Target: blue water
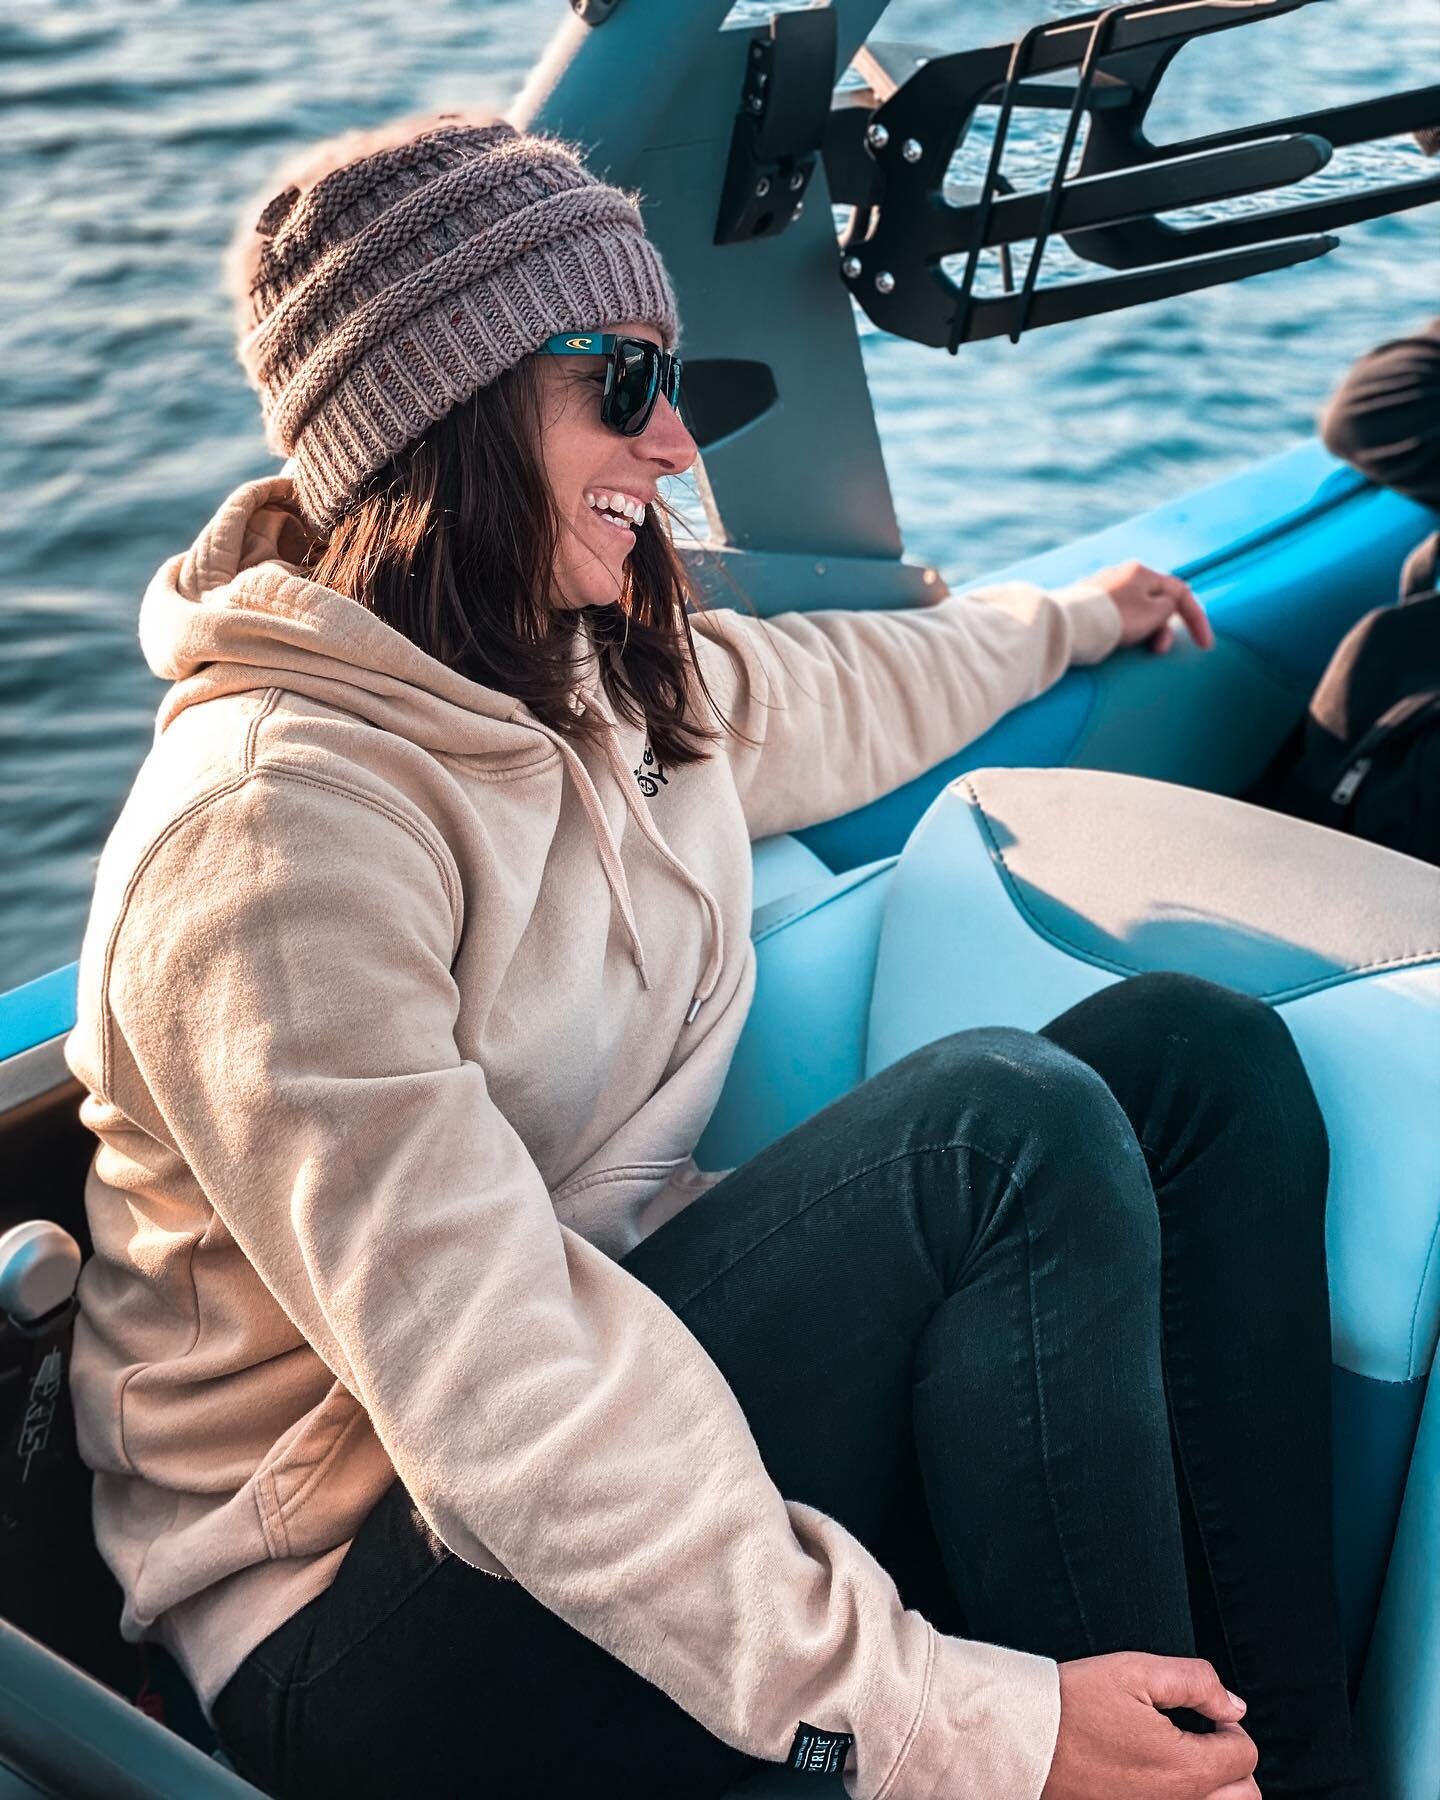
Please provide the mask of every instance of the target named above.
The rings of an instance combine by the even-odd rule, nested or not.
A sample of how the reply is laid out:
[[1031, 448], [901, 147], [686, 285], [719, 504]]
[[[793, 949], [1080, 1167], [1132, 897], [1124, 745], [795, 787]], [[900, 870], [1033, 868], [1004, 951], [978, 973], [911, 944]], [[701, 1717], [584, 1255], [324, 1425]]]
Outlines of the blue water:
[[[565, 10], [558, 0], [436, 0], [424, 7], [360, 0], [338, 7], [307, 0], [90, 0], [83, 8], [40, 0], [0, 22], [0, 492], [0, 990], [75, 955], [97, 853], [149, 741], [161, 688], [141, 662], [134, 630], [140, 594], [157, 564], [189, 541], [230, 487], [274, 466], [263, 445], [256, 402], [235, 363], [217, 263], [235, 216], [290, 145], [405, 111], [508, 102]], [[1345, 364], [1372, 343], [1412, 325], [1437, 303], [1435, 212], [1358, 226], [1323, 262], [1151, 308], [965, 349], [957, 359], [859, 327], [906, 549], [962, 581], [1226, 473], [1300, 438]], [[1324, 0], [1289, 16], [1190, 46], [1168, 75], [1157, 135], [1179, 137], [1440, 79], [1435, 0]], [[1009, 38], [1035, 16], [1080, 10], [1052, 0], [896, 0], [878, 33], [949, 49]], [[1406, 140], [1341, 156], [1316, 182], [1321, 190], [1367, 166], [1410, 176], [1432, 168]], [[1044, 166], [1047, 140], [1020, 134], [1019, 155]]]

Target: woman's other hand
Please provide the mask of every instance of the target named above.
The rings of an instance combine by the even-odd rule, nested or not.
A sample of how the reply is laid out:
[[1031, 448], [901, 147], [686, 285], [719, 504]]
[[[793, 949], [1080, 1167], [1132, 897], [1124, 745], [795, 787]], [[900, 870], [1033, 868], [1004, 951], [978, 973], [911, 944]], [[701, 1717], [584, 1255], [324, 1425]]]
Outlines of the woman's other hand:
[[1214, 633], [1204, 611], [1189, 586], [1177, 577], [1158, 572], [1134, 560], [1100, 571], [1085, 584], [1107, 593], [1123, 619], [1119, 647], [1145, 643], [1156, 653], [1168, 652], [1175, 639], [1174, 618], [1178, 614], [1198, 648], [1209, 649], [1214, 644]]
[[[1040, 1800], [1257, 1800], [1260, 1792], [1253, 1778], [1258, 1752], [1238, 1722], [1245, 1706], [1229, 1694], [1207, 1661], [1127, 1652], [1060, 1663], [1061, 1716], [1055, 1754]], [[1217, 1721], [1214, 1733], [1185, 1733], [1161, 1714], [1160, 1708], [1186, 1707]]]

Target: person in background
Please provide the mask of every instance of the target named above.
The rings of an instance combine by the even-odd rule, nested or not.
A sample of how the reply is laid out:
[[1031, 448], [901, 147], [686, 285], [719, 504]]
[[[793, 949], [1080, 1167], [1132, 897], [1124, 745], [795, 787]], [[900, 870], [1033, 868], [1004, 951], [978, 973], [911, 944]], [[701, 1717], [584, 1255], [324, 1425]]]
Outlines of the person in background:
[[165, 691], [153, 744], [101, 859], [67, 1054], [100, 1145], [85, 1192], [96, 1253], [82, 1275], [73, 1380], [100, 1545], [124, 1589], [123, 1632], [173, 1649], [239, 1769], [275, 1795], [722, 1796], [761, 1760], [841, 1773], [854, 1800], [1254, 1800], [1256, 1755], [1285, 1795], [1355, 1799], [1365, 1790], [1351, 1741], [1332, 1556], [1326, 1131], [1304, 1067], [1280, 1016], [1254, 999], [1176, 974], [1119, 981], [1036, 1032], [960, 1031], [902, 1058], [732, 1170], [700, 1170], [693, 1154], [721, 1092], [754, 991], [751, 841], [842, 815], [917, 777], [1074, 666], [1209, 625], [1185, 583], [1132, 562], [1052, 594], [1022, 581], [900, 612], [691, 613], [660, 487], [697, 458], [681, 414], [676, 301], [633, 196], [598, 180], [563, 141], [452, 115], [321, 146], [242, 222], [232, 263], [243, 361], [286, 469], [241, 485], [146, 590], [140, 637]]
[[[1433, 510], [1440, 511], [1440, 317], [1415, 334], [1385, 342], [1359, 358], [1321, 414], [1320, 435], [1327, 448], [1377, 484], [1393, 490]], [[1419, 543], [1406, 561], [1399, 580], [1401, 599], [1435, 590], [1440, 536], [1438, 531]], [[1415, 132], [1415, 139], [1428, 156], [1440, 153], [1440, 126]]]
[[[1327, 448], [1376, 483], [1440, 512], [1440, 317], [1415, 334], [1391, 340], [1366, 353], [1355, 363], [1321, 415], [1320, 433]], [[1440, 533], [1432, 533], [1409, 554], [1400, 577], [1401, 599], [1435, 589]]]

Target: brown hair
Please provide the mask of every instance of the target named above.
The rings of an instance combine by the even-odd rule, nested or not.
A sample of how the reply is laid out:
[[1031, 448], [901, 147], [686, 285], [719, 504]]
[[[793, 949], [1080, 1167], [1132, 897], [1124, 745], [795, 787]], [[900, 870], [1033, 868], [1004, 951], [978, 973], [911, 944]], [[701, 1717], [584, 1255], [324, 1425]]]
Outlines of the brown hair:
[[550, 577], [561, 526], [539, 456], [541, 395], [533, 358], [524, 358], [448, 413], [369, 477], [306, 563], [311, 578], [354, 599], [437, 660], [467, 677], [520, 699], [541, 721], [568, 738], [593, 740], [606, 728], [602, 719], [570, 708], [572, 637], [582, 611], [592, 628], [604, 690], [621, 716], [646, 727], [656, 756], [670, 767], [706, 759], [704, 746], [722, 735], [686, 717], [692, 677], [729, 730], [698, 665], [686, 610], [694, 596], [667, 523], [676, 515], [661, 501], [652, 506], [627, 560], [624, 590], [616, 604], [571, 610], [549, 604]]

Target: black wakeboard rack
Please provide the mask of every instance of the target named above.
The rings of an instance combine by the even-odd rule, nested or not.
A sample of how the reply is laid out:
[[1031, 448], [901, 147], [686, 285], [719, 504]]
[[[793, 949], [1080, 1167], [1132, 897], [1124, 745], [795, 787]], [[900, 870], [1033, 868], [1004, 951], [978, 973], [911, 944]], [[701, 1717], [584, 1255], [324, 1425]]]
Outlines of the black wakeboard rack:
[[[1440, 86], [1432, 86], [1158, 146], [1145, 137], [1145, 118], [1170, 62], [1191, 39], [1295, 11], [1317, 0], [1130, 0], [1122, 4], [1035, 25], [1012, 42], [950, 54], [921, 54], [912, 46], [870, 44], [856, 60], [870, 86], [837, 93], [825, 123], [822, 149], [832, 201], [855, 208], [841, 247], [842, 275], [864, 312], [885, 331], [955, 352], [963, 342], [1005, 335], [1143, 304], [1310, 260], [1336, 247], [1333, 229], [1440, 199], [1440, 175], [1348, 189], [1345, 193], [1186, 226], [1167, 224], [1160, 215], [1284, 187], [1324, 168], [1335, 150], [1440, 124]], [[1023, 108], [1064, 112], [1063, 140], [1047, 185], [1012, 184], [1002, 167], [1011, 120]], [[983, 105], [997, 108], [983, 183], [957, 204], [942, 193], [952, 158]], [[1118, 273], [1039, 286], [1040, 269], [1050, 237], [1059, 236], [1080, 259]], [[977, 294], [976, 277], [984, 250], [998, 250], [1002, 292]], [[1018, 284], [1010, 246], [1032, 245]], [[942, 257], [965, 255], [959, 282], [939, 266]], [[1070, 170], [1082, 124], [1089, 121], [1078, 169]]]

